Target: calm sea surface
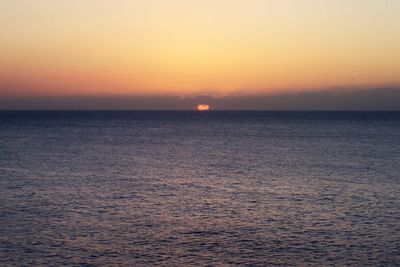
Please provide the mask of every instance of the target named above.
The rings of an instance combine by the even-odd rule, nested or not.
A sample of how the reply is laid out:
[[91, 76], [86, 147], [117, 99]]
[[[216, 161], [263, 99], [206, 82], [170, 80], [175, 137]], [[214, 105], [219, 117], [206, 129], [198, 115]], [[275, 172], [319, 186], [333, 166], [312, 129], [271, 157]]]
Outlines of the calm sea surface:
[[242, 266], [294, 265], [309, 266], [341, 265], [362, 266], [400, 266], [400, 113], [338, 112], [26, 112], [0, 112], [0, 266], [70, 265], [79, 266], [150, 266], [154, 265], [175, 266], [237, 265]]

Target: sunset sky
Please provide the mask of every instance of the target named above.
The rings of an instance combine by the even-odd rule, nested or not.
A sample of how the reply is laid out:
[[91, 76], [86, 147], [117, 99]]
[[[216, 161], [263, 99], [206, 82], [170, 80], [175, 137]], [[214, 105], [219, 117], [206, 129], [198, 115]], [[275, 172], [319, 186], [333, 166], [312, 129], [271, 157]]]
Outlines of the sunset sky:
[[57, 0], [0, 0], [0, 97], [127, 95], [175, 95], [194, 96], [207, 93], [220, 96], [262, 94], [315, 90], [330, 88], [372, 88], [376, 86], [399, 86], [400, 79], [400, 1], [395, 0], [214, 0]]

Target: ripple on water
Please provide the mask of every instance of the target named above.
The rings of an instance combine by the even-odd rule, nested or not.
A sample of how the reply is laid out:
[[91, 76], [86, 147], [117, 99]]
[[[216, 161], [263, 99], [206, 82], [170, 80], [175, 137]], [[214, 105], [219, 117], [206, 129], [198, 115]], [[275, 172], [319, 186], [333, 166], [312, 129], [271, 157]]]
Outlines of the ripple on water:
[[400, 187], [399, 183], [400, 137], [400, 113], [381, 114], [371, 113], [306, 113], [302, 114], [280, 113], [212, 113], [200, 117], [193, 113], [72, 113], [67, 116], [63, 113], [32, 116], [24, 114], [3, 120], [9, 113], [0, 113], [0, 150], [8, 155], [0, 157], [0, 266], [29, 265], [132, 265], [137, 266], [154, 265], [183, 266], [225, 265], [254, 266], [277, 265], [306, 265], [395, 266], [400, 264]]

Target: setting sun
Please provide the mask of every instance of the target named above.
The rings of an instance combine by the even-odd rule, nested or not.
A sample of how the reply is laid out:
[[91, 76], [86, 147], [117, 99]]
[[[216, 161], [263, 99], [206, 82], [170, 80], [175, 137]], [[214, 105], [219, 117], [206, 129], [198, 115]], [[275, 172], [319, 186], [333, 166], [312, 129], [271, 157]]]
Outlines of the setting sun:
[[210, 106], [206, 104], [201, 104], [197, 106], [197, 110], [200, 111], [208, 111], [210, 110]]

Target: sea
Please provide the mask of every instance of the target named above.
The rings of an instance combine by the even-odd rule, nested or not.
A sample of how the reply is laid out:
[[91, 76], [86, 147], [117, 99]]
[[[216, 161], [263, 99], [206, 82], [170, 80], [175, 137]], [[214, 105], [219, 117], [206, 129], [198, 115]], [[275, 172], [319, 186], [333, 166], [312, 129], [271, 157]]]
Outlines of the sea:
[[0, 111], [0, 266], [327, 266], [400, 266], [400, 112], [363, 112], [193, 111]]

